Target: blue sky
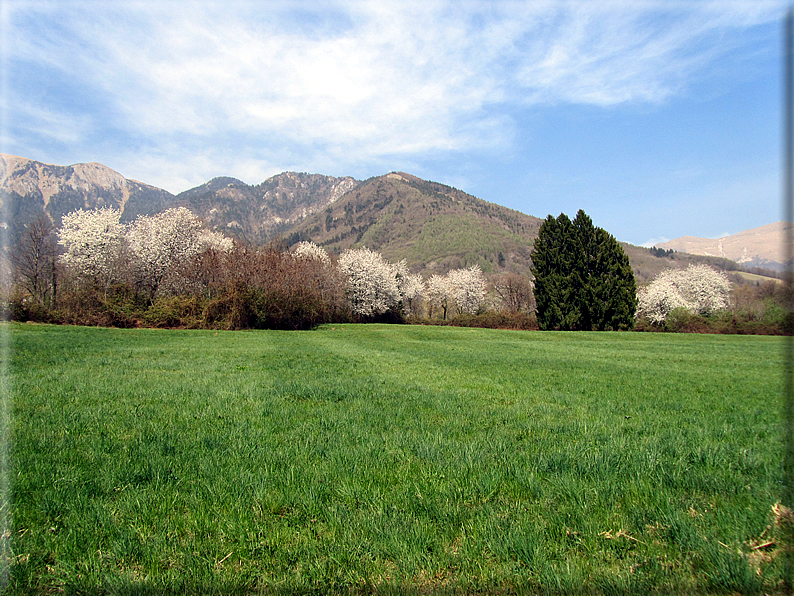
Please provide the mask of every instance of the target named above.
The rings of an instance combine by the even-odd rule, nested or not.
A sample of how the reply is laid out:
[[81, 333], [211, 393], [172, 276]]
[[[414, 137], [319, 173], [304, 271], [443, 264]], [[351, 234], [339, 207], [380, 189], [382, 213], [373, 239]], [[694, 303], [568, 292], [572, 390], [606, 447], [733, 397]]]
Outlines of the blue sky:
[[780, 220], [780, 32], [784, 1], [465, 1], [294, 1], [290, 2], [34, 1], [0, 0], [2, 59], [0, 148], [4, 152], [58, 165], [97, 161], [124, 175], [177, 193], [224, 174], [254, 184], [285, 170], [364, 178], [399, 170], [458, 187], [480, 198], [541, 217], [583, 210], [620, 240], [640, 244], [689, 235], [715, 238]]

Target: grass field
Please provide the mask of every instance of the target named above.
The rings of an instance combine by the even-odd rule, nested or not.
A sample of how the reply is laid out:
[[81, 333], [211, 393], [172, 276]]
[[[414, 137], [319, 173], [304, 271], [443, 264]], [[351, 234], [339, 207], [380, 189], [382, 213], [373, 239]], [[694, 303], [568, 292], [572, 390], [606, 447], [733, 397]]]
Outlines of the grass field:
[[326, 326], [310, 332], [241, 332], [126, 330], [35, 325], [10, 325], [12, 556], [8, 593], [115, 593], [470, 592], [751, 593], [776, 590], [782, 575], [771, 508], [779, 498], [781, 338], [624, 333], [547, 333], [416, 326]]

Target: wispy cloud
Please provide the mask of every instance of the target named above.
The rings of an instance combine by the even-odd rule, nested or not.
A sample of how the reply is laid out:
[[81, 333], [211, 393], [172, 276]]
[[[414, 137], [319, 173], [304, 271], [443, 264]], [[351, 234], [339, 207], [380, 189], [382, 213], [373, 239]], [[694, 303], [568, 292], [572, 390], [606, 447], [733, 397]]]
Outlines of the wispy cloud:
[[[15, 77], [25, 77], [25, 67], [38, 71], [38, 80], [70, 81], [62, 90], [52, 89], [48, 100], [63, 104], [47, 107], [17, 92], [11, 112], [38, 111], [30, 126], [18, 121], [20, 135], [27, 130], [79, 145], [98, 135], [82, 130], [89, 118], [75, 94], [87, 94], [103, 108], [103, 125], [123, 139], [151, 139], [160, 152], [173, 147], [166, 160], [231, 165], [240, 161], [228, 155], [235, 145], [249, 150], [248, 165], [239, 166], [251, 175], [296, 163], [308, 167], [329, 162], [354, 164], [431, 152], [455, 152], [475, 146], [493, 147], [509, 145], [514, 133], [511, 111], [541, 104], [568, 103], [608, 106], [629, 102], [656, 103], [667, 101], [705, 71], [719, 52], [731, 51], [729, 32], [778, 18], [781, 2], [449, 2], [428, 0], [423, 2], [193, 3], [188, 11], [181, 3], [15, 3], [9, 20], [14, 30], [10, 60]], [[206, 175], [185, 173], [173, 177], [172, 184], [192, 178], [199, 183]], [[83, 118], [78, 126], [63, 124], [69, 117]], [[63, 117], [47, 119], [48, 110]]]
[[659, 237], [657, 238], [652, 238], [639, 245], [643, 247], [650, 248], [658, 244], [668, 242], [672, 239], [664, 237]]

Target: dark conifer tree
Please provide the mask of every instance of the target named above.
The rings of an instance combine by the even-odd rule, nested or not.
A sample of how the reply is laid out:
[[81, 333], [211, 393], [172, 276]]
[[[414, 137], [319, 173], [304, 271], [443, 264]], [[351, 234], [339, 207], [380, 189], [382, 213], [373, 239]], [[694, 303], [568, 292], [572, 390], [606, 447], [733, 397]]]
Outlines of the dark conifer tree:
[[615, 239], [603, 229], [594, 226], [591, 219], [580, 209], [573, 222], [563, 213], [556, 219], [549, 215], [541, 227], [532, 254], [538, 322], [541, 329], [582, 330], [627, 329], [632, 327], [636, 308], [636, 290], [634, 277], [627, 257]]

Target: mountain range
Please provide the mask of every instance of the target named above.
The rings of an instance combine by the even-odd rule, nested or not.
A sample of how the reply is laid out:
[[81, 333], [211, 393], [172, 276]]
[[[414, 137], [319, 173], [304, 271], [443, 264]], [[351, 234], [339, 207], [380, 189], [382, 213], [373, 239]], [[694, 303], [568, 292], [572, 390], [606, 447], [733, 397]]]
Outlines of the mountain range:
[[[285, 171], [253, 186], [231, 177], [219, 177], [176, 195], [139, 181], [127, 179], [116, 171], [97, 163], [62, 166], [46, 164], [22, 157], [0, 154], [0, 213], [4, 213], [2, 247], [6, 252], [18, 242], [28, 224], [36, 218], [45, 216], [57, 227], [64, 215], [74, 210], [107, 207], [120, 209], [125, 222], [172, 207], [185, 206], [204, 220], [209, 227], [258, 246], [280, 237], [289, 244], [308, 239], [337, 254], [349, 247], [365, 246], [378, 251], [390, 261], [406, 259], [411, 270], [429, 275], [476, 264], [488, 275], [501, 272], [529, 273], [531, 249], [543, 220], [475, 197], [458, 189], [401, 172], [393, 172], [365, 180]], [[638, 283], [644, 283], [666, 267], [681, 267], [693, 260], [715, 259], [702, 256], [654, 254], [648, 249], [621, 243], [632, 263]]]

